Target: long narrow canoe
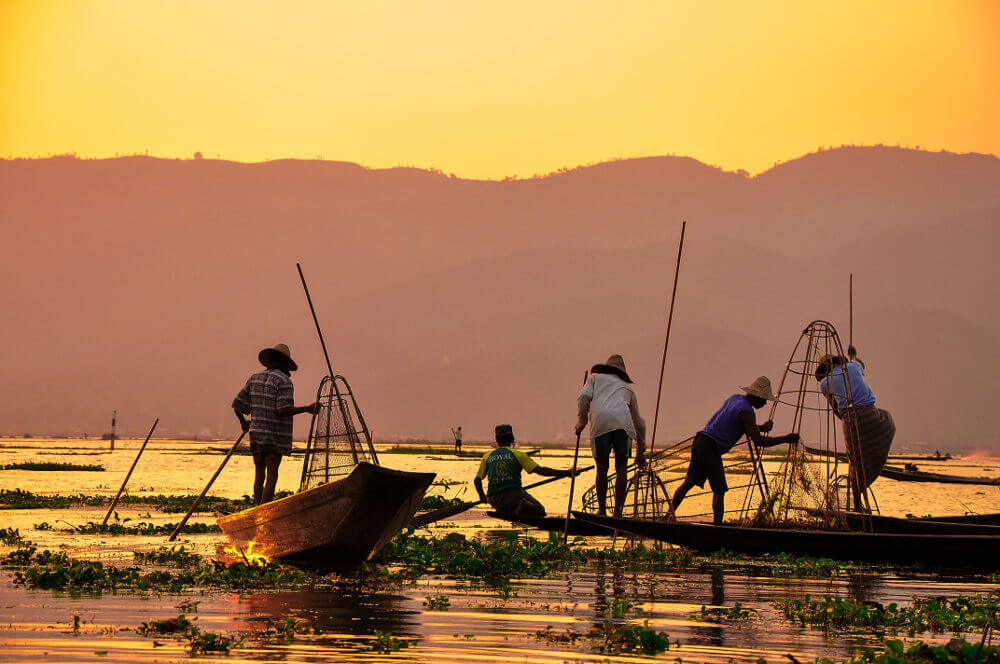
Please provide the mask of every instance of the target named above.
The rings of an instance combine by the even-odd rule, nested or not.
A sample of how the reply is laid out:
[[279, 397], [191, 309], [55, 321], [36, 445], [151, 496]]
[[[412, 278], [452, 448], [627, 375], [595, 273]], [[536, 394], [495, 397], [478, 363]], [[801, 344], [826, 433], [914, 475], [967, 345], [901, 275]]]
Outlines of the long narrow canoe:
[[1000, 526], [1000, 513], [987, 513], [985, 514], [975, 514], [929, 517], [923, 517], [921, 520], [935, 522], [944, 522], [968, 524], [974, 524]]
[[[945, 519], [962, 519], [962, 517], [943, 517], [939, 519], [904, 518], [876, 515], [864, 515], [854, 512], [844, 512], [842, 516], [847, 527], [856, 531], [865, 531], [870, 527], [874, 533], [919, 534], [976, 534], [1000, 536], [1000, 520], [995, 524], [979, 523], [972, 521], [953, 521]], [[820, 510], [804, 509], [808, 514], [818, 514]]]
[[[563, 532], [565, 524], [565, 517], [547, 516], [541, 517], [537, 516], [511, 515], [504, 514], [493, 511], [488, 511], [487, 515], [494, 518], [551, 532]], [[592, 523], [575, 518], [570, 519], [568, 534], [575, 536], [612, 536], [614, 531]]]
[[348, 476], [272, 502], [219, 518], [218, 524], [235, 548], [323, 573], [349, 571], [359, 566], [403, 529], [419, 507], [423, 495], [435, 477], [434, 473], [417, 473], [394, 470], [367, 463], [359, 463]]
[[[897, 455], [889, 454], [888, 459], [892, 461], [947, 461], [953, 459], [950, 454], [940, 456], [926, 455]], [[803, 445], [804, 449], [811, 454], [819, 456], [836, 457], [841, 460], [847, 460], [847, 455], [843, 452], [830, 452], [821, 448]]]
[[1000, 478], [976, 477], [969, 477], [907, 470], [885, 465], [879, 475], [900, 481], [928, 482], [952, 484], [981, 485], [1000, 485]]
[[624, 518], [604, 517], [574, 511], [576, 517], [606, 527], [704, 552], [724, 550], [742, 553], [784, 553], [848, 560], [936, 563], [961, 566], [1000, 567], [1000, 536], [959, 534], [879, 534], [827, 531], [784, 530], [676, 522], [671, 523]]

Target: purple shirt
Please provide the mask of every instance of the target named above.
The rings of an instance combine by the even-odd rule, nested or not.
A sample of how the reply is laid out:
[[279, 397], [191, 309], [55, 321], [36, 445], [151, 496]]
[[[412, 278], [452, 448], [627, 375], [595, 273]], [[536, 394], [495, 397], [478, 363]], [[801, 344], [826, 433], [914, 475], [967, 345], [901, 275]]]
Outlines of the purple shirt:
[[744, 425], [740, 417], [740, 413], [746, 411], [753, 412], [753, 408], [747, 396], [743, 394], [737, 394], [728, 398], [699, 433], [711, 438], [716, 444], [721, 453], [726, 453], [739, 441], [746, 432]]

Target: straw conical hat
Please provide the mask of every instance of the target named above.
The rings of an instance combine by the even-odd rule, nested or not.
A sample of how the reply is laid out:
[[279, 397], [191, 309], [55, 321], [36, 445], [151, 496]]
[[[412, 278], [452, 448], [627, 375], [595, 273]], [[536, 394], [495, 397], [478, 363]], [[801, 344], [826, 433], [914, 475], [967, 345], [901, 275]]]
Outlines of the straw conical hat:
[[258, 361], [266, 367], [276, 359], [287, 362], [288, 368], [292, 371], [297, 370], [298, 366], [291, 357], [290, 350], [286, 344], [279, 343], [273, 347], [263, 349], [258, 353]]
[[756, 396], [767, 400], [774, 401], [775, 399], [770, 380], [765, 376], [759, 376], [750, 386], [746, 386], [739, 388], [749, 395]]
[[623, 358], [620, 354], [614, 354], [608, 358], [606, 362], [602, 364], [597, 364], [592, 367], [591, 373], [611, 373], [618, 376], [627, 383], [633, 383], [632, 379], [628, 375]]

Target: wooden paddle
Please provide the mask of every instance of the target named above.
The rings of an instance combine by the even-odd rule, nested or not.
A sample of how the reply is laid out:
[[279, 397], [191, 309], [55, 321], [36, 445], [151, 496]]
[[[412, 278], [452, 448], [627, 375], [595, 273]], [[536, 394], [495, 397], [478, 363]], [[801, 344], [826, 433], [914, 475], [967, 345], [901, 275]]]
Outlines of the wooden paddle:
[[[472, 501], [444, 507], [421, 514], [415, 515], [409, 524], [412, 527], [419, 528], [440, 520], [462, 513], [475, 506], [483, 504], [485, 500]], [[552, 477], [523, 487], [525, 490], [535, 488], [563, 478], [564, 477]], [[593, 465], [579, 470], [576, 475], [593, 469]]]
[[158, 423], [158, 418], [156, 418], [153, 423], [151, 428], [145, 440], [139, 450], [117, 494], [113, 500], [102, 522], [102, 525], [106, 524], [109, 519], [121, 496], [125, 489], [127, 483], [151, 437]]
[[236, 440], [230, 449], [220, 465], [194, 503], [176, 527], [168, 539], [168, 541], [174, 541], [188, 520], [197, 508], [201, 501], [205, 496], [231, 457], [235, 453], [247, 431], [243, 431]]

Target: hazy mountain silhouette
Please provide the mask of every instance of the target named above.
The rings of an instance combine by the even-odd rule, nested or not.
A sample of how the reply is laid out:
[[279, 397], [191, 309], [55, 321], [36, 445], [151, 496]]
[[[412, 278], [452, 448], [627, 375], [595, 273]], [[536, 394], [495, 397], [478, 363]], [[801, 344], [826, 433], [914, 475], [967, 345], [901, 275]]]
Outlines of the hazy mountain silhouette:
[[878, 398], [896, 414], [900, 443], [919, 441], [938, 447], [991, 444], [995, 435], [979, 418], [989, 391], [985, 348], [1000, 334], [1000, 309], [992, 292], [1000, 271], [990, 253], [1000, 231], [1000, 161], [993, 157], [883, 148], [847, 148], [814, 153], [753, 177], [728, 173], [687, 158], [662, 157], [605, 163], [535, 179], [503, 182], [462, 180], [416, 169], [368, 170], [350, 163], [288, 160], [261, 164], [133, 158], [87, 161], [64, 158], [0, 161], [0, 209], [8, 250], [1, 265], [7, 353], [0, 374], [15, 388], [0, 406], [0, 432], [100, 431], [113, 407], [126, 429], [138, 434], [156, 414], [167, 432], [229, 434], [234, 429], [228, 403], [254, 365], [258, 348], [282, 340], [290, 344], [303, 368], [295, 378], [300, 402], [307, 401], [324, 369], [293, 263], [302, 260], [339, 370], [351, 378], [376, 435], [447, 437], [448, 427], [461, 422], [470, 436], [487, 436], [498, 420], [510, 421], [524, 439], [568, 438], [583, 370], [613, 352], [624, 353], [650, 421], [680, 218], [690, 221], [661, 416], [661, 439], [688, 435], [737, 386], [763, 372], [777, 378], [802, 326], [817, 317], [847, 326], [847, 272], [857, 276], [855, 340], [871, 367]]

